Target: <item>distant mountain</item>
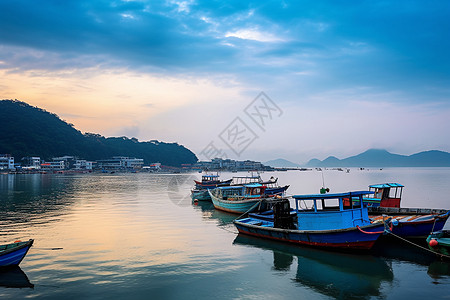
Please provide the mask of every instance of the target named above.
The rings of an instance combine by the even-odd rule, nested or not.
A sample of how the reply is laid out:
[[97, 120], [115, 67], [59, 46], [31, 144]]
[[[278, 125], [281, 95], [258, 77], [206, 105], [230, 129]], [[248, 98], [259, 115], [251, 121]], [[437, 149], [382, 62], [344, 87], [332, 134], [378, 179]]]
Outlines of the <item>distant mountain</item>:
[[125, 156], [143, 158], [145, 163], [159, 162], [169, 166], [179, 166], [186, 163], [196, 163], [197, 157], [190, 150], [176, 143], [165, 143], [154, 140], [149, 142], [139, 142], [136, 138], [118, 137], [104, 137], [98, 134], [90, 133], [83, 134], [72, 125], [60, 119], [57, 115], [36, 107], [31, 106], [24, 102], [13, 100], [0, 100], [0, 154], [12, 154], [18, 163], [23, 156], [39, 156], [44, 159], [50, 159], [54, 157], [68, 155], [77, 156], [84, 159], [91, 160], [105, 159], [114, 156]]
[[287, 160], [279, 158], [280, 159], [271, 160], [264, 163], [263, 164], [267, 166], [275, 167], [280, 168], [294, 168], [299, 167], [301, 166], [297, 164]]
[[394, 154], [382, 149], [370, 149], [360, 154], [343, 159], [342, 160], [332, 156], [322, 161], [315, 159], [310, 160], [307, 164], [308, 167], [450, 167], [450, 153], [436, 150], [426, 151], [414, 154], [409, 156]]

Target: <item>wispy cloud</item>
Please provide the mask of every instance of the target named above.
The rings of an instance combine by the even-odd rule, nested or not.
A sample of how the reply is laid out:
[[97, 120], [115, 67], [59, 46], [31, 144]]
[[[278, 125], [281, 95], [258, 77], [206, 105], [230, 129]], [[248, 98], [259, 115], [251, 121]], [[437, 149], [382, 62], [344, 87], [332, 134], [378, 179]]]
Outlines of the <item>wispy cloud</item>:
[[[205, 108], [212, 102], [226, 101], [222, 94], [227, 89], [239, 99], [251, 99], [261, 89], [276, 97], [286, 105], [295, 104], [315, 111], [316, 103], [329, 103], [327, 111], [348, 105], [352, 101], [361, 101], [359, 107], [363, 109], [363, 103], [369, 103], [368, 110], [385, 103], [419, 109], [422, 103], [432, 103], [430, 111], [446, 111], [450, 103], [450, 58], [450, 41], [447, 37], [450, 27], [450, 8], [447, 1], [365, 1], [353, 2], [319, 1], [237, 1], [171, 0], [167, 1], [127, 0], [30, 1], [24, 0], [2, 0], [0, 4], [0, 71], [3, 76], [0, 80], [1, 92], [11, 98], [21, 95], [38, 103], [53, 103], [69, 102], [65, 114], [86, 115], [78, 110], [74, 112], [74, 98], [82, 98], [81, 103], [93, 111], [110, 104], [109, 110], [116, 116], [117, 105], [126, 103], [127, 116], [132, 116], [133, 109], [168, 114], [168, 110], [203, 103]], [[131, 128], [136, 124], [121, 119], [121, 124], [102, 127], [103, 131], [118, 125]], [[186, 86], [190, 84], [205, 89], [200, 92]], [[417, 116], [411, 110], [403, 110], [411, 117]], [[301, 127], [300, 120], [294, 118], [290, 121]], [[14, 91], [17, 84], [28, 89]], [[435, 124], [422, 124], [431, 130]], [[137, 133], [142, 134], [148, 131], [141, 128]], [[85, 124], [94, 124], [90, 119]], [[208, 84], [197, 84], [205, 80]]]

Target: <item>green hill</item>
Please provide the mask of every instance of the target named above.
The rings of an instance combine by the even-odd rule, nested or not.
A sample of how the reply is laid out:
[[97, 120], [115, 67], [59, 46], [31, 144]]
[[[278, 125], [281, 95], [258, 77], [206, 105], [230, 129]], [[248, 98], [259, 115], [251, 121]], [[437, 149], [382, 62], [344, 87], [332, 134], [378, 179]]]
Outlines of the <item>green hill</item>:
[[76, 156], [89, 160], [105, 159], [114, 156], [125, 156], [143, 158], [145, 163], [159, 162], [169, 166], [179, 166], [183, 164], [195, 163], [198, 159], [193, 152], [183, 146], [176, 143], [165, 143], [154, 140], [149, 142], [139, 142], [136, 138], [118, 137], [104, 137], [98, 134], [89, 133], [83, 134], [72, 125], [60, 119], [57, 115], [36, 107], [31, 106], [24, 102], [13, 100], [0, 100], [0, 154], [4, 153], [13, 155], [17, 161], [26, 156], [39, 156], [44, 159], [66, 155]]

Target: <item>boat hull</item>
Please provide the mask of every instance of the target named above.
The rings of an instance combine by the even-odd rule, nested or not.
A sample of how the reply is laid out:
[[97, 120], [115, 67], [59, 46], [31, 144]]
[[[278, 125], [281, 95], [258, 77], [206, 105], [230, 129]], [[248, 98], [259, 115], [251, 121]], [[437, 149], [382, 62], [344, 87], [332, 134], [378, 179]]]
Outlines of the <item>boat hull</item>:
[[[430, 249], [435, 252], [448, 256], [450, 256], [450, 233], [447, 231], [441, 230], [436, 232], [432, 232], [427, 238], [427, 243]], [[431, 242], [432, 240], [436, 240], [436, 244], [434, 246]]]
[[289, 187], [289, 185], [286, 185], [286, 186], [274, 188], [266, 188], [265, 193], [267, 195], [279, 195], [284, 194]]
[[191, 196], [193, 200], [204, 201], [211, 201], [211, 198], [209, 193], [208, 190], [200, 190], [196, 191], [192, 191], [191, 193]]
[[[448, 217], [440, 218], [434, 215], [422, 216], [396, 216], [388, 215], [391, 219], [392, 217], [390, 226], [392, 234], [405, 238], [412, 239], [418, 238], [423, 239], [427, 238], [431, 232], [438, 231], [442, 229]], [[383, 217], [377, 216], [371, 216], [371, 218], [376, 219], [380, 219]]]
[[18, 266], [25, 256], [35, 240], [30, 239], [29, 241], [25, 242], [20, 242], [12, 244], [4, 245], [0, 245], [0, 267]]
[[326, 248], [342, 249], [369, 250], [384, 231], [384, 225], [380, 224], [363, 226], [360, 229], [357, 227], [335, 230], [304, 231], [298, 230], [275, 228], [268, 226], [260, 226], [247, 223], [237, 220], [234, 223], [240, 233], [254, 236], [269, 239], [298, 244]]
[[260, 198], [241, 200], [224, 200], [220, 198], [213, 195], [210, 190], [209, 193], [214, 206], [216, 209], [232, 213], [241, 214], [255, 210], [262, 199]]

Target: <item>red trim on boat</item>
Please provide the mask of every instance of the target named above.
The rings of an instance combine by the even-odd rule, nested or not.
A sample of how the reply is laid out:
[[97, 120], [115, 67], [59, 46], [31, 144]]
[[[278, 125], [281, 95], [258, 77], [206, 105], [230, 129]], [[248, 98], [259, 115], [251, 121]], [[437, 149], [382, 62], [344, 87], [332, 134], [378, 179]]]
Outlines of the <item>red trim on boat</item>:
[[377, 240], [371, 241], [367, 241], [348, 243], [321, 243], [302, 241], [295, 240], [291, 240], [269, 236], [261, 234], [249, 232], [238, 228], [239, 233], [265, 238], [286, 242], [297, 244], [312, 246], [319, 247], [332, 248], [353, 249], [368, 250], [372, 248], [376, 241]]

